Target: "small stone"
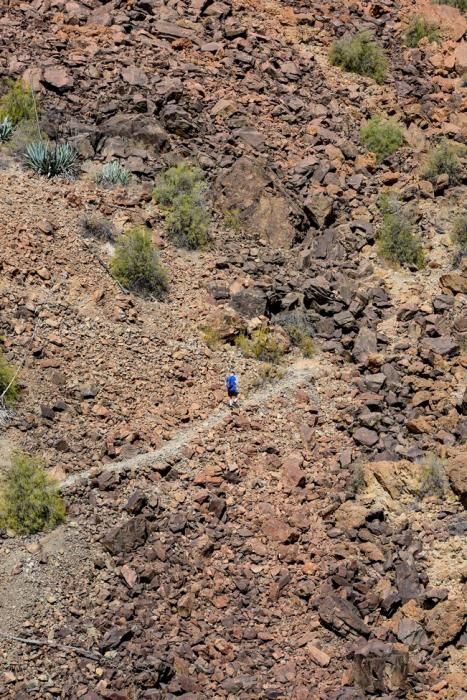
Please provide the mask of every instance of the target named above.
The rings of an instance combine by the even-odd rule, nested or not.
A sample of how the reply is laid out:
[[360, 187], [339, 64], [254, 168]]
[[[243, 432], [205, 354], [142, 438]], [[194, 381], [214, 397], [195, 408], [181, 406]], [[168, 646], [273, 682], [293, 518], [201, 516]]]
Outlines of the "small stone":
[[311, 659], [318, 665], [322, 667], [327, 667], [331, 659], [329, 655], [315, 646], [311, 644], [306, 644], [306, 650]]
[[362, 444], [368, 447], [372, 447], [377, 443], [379, 438], [377, 433], [375, 431], [365, 428], [360, 428], [355, 431], [353, 435], [354, 439], [357, 443]]

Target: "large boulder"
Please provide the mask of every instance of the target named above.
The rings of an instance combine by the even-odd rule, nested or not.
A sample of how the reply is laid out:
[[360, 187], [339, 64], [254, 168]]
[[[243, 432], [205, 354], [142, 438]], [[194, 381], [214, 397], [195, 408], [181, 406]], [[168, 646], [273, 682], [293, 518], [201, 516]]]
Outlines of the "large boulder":
[[449, 290], [455, 293], [467, 294], [467, 274], [463, 274], [456, 272], [450, 272], [440, 276], [440, 285], [444, 288]]
[[459, 598], [441, 602], [426, 613], [426, 622], [425, 627], [431, 642], [437, 649], [441, 649], [456, 640], [461, 632], [466, 622], [467, 606], [465, 600]]
[[273, 246], [291, 248], [295, 238], [295, 229], [292, 220], [300, 216], [300, 211], [286, 195], [280, 191], [280, 187], [273, 176], [267, 172], [260, 164], [246, 157], [242, 157], [227, 171], [220, 174], [215, 185], [216, 204], [222, 212], [237, 211], [240, 221], [244, 227], [261, 238], [267, 239]]
[[306, 199], [304, 207], [306, 213], [309, 218], [311, 223], [318, 228], [322, 228], [326, 225], [332, 222], [334, 209], [333, 204], [333, 200], [328, 196], [321, 194], [312, 194]]
[[354, 342], [353, 352], [352, 352], [354, 360], [358, 362], [364, 361], [369, 355], [376, 352], [377, 348], [377, 336], [374, 330], [362, 325]]
[[459, 352], [459, 345], [457, 341], [449, 336], [441, 336], [439, 337], [425, 337], [421, 342], [422, 349], [445, 357], [451, 357], [457, 355]]
[[377, 500], [381, 500], [397, 501], [404, 496], [417, 496], [420, 492], [421, 474], [420, 465], [406, 460], [394, 461], [387, 461], [370, 462], [365, 465], [363, 470], [365, 482], [369, 493]]
[[342, 504], [335, 513], [336, 525], [340, 528], [346, 530], [362, 528], [371, 512], [366, 507], [354, 501], [349, 500]]
[[46, 88], [52, 91], [60, 94], [72, 89], [74, 85], [74, 81], [73, 77], [65, 67], [58, 65], [49, 66], [44, 69], [41, 81]]
[[233, 309], [239, 313], [244, 317], [249, 319], [264, 315], [266, 310], [266, 304], [267, 300], [264, 291], [258, 288], [253, 287], [244, 289], [232, 296], [230, 303]]
[[117, 136], [127, 139], [139, 141], [151, 147], [155, 153], [160, 153], [168, 149], [169, 145], [169, 138], [167, 133], [158, 121], [147, 115], [118, 113], [100, 124], [99, 129], [104, 136]]

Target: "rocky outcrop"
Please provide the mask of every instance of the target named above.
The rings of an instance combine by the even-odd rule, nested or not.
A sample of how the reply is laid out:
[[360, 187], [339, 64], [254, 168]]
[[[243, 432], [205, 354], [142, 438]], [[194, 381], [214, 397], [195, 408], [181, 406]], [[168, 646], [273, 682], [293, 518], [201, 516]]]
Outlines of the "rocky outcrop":
[[300, 213], [290, 198], [281, 193], [280, 188], [274, 176], [266, 171], [259, 162], [243, 157], [238, 160], [228, 171], [219, 175], [215, 185], [217, 207], [225, 214], [229, 212], [236, 212], [240, 221], [252, 234], [267, 241], [274, 246], [290, 248], [293, 244], [296, 236], [294, 221]]

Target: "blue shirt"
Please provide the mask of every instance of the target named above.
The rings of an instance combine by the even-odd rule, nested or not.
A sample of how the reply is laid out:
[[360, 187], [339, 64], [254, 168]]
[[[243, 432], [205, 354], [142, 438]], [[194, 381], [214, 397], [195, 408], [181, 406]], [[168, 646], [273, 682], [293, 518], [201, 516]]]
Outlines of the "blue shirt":
[[232, 392], [237, 391], [237, 379], [235, 374], [231, 374], [227, 376], [226, 380], [226, 384], [227, 390]]

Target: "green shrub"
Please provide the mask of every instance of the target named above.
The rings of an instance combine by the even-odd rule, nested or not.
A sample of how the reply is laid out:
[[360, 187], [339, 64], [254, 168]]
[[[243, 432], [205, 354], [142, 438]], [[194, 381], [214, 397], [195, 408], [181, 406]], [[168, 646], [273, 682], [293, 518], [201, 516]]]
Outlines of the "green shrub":
[[78, 168], [78, 154], [68, 143], [50, 145], [44, 142], [36, 142], [27, 146], [24, 157], [26, 165], [38, 174], [50, 178], [58, 176], [73, 177], [77, 174]]
[[404, 137], [402, 129], [396, 121], [391, 119], [384, 119], [379, 115], [374, 115], [361, 130], [360, 135], [362, 143], [371, 151], [377, 155], [378, 161], [382, 161], [386, 157], [394, 153], [397, 149], [401, 147], [404, 141]]
[[195, 249], [205, 247], [209, 239], [208, 234], [210, 219], [209, 213], [201, 200], [190, 194], [181, 194], [175, 199], [171, 208], [166, 217], [166, 226], [167, 232], [170, 237], [176, 244], [186, 248]]
[[17, 399], [19, 394], [18, 384], [16, 378], [16, 368], [9, 363], [0, 349], [0, 396], [6, 391], [4, 398], [3, 396], [3, 401], [6, 406], [13, 406]]
[[435, 4], [448, 5], [458, 8], [461, 12], [465, 12], [467, 9], [467, 0], [435, 0]]
[[377, 83], [383, 83], [386, 75], [387, 67], [387, 60], [384, 52], [380, 45], [374, 41], [368, 32], [363, 32], [353, 37], [347, 38], [336, 41], [331, 47], [329, 58], [332, 65], [336, 65], [349, 72], [355, 73], [373, 78]]
[[160, 176], [157, 181], [153, 192], [153, 196], [156, 202], [163, 207], [170, 208], [174, 207], [179, 198], [184, 195], [189, 195], [195, 200], [201, 199], [206, 189], [206, 185], [204, 175], [201, 169], [188, 163], [181, 163], [171, 167]]
[[452, 239], [454, 243], [459, 249], [461, 253], [467, 253], [467, 212], [460, 216], [456, 219], [453, 225]]
[[8, 91], [0, 98], [0, 119], [7, 117], [11, 120], [14, 127], [22, 121], [28, 121], [36, 118], [36, 108], [34, 94], [31, 87], [26, 85], [20, 80], [11, 80], [7, 82]]
[[297, 325], [286, 326], [286, 330], [293, 344], [300, 349], [304, 357], [309, 358], [315, 354], [315, 348], [313, 340], [305, 328]]
[[58, 484], [46, 473], [40, 460], [17, 451], [11, 455], [11, 463], [3, 477], [0, 490], [0, 526], [12, 530], [17, 534], [31, 534], [44, 530], [52, 529], [65, 520], [65, 508], [59, 493]]
[[406, 30], [404, 36], [406, 45], [411, 48], [416, 48], [422, 38], [426, 38], [431, 42], [439, 40], [440, 36], [439, 31], [439, 27], [425, 18], [420, 16], [413, 16]]
[[168, 279], [167, 274], [160, 262], [158, 252], [153, 243], [151, 233], [146, 227], [138, 226], [124, 233], [118, 238], [114, 254], [111, 261], [111, 271], [115, 278], [126, 288], [139, 294], [161, 298], [168, 288]]
[[8, 117], [4, 117], [0, 122], [0, 144], [10, 140], [13, 132], [13, 125], [11, 119]]
[[379, 234], [377, 244], [380, 255], [388, 261], [413, 268], [419, 269], [424, 266], [424, 253], [422, 245], [418, 237], [413, 232], [413, 224], [409, 215], [403, 209], [397, 199], [389, 197], [381, 200], [380, 205], [383, 221]]
[[434, 150], [430, 154], [423, 175], [431, 182], [436, 183], [437, 179], [441, 175], [448, 175], [450, 185], [455, 185], [461, 183], [464, 173], [464, 169], [459, 156], [464, 153], [464, 148], [462, 145], [443, 139]]
[[158, 204], [168, 210], [166, 214], [166, 227], [168, 234], [178, 245], [193, 249], [204, 247], [208, 241], [208, 233], [210, 218], [204, 199], [206, 184], [202, 170], [187, 163], [182, 163], [168, 169], [157, 181], [153, 195]]
[[274, 363], [279, 361], [284, 353], [283, 348], [270, 332], [267, 328], [260, 328], [252, 332], [250, 336], [244, 335], [239, 335], [235, 340], [235, 345], [245, 356], [266, 362]]
[[113, 186], [118, 185], [125, 186], [129, 184], [131, 176], [130, 171], [123, 166], [116, 159], [105, 164], [96, 176], [96, 181], [99, 185], [106, 186]]
[[83, 216], [81, 223], [84, 236], [94, 238], [103, 241], [114, 241], [115, 231], [113, 224], [106, 218], [95, 213], [91, 213]]
[[431, 454], [427, 458], [420, 466], [419, 496], [422, 498], [426, 496], [443, 496], [446, 490], [446, 479], [444, 470], [444, 466], [440, 459], [435, 455]]

